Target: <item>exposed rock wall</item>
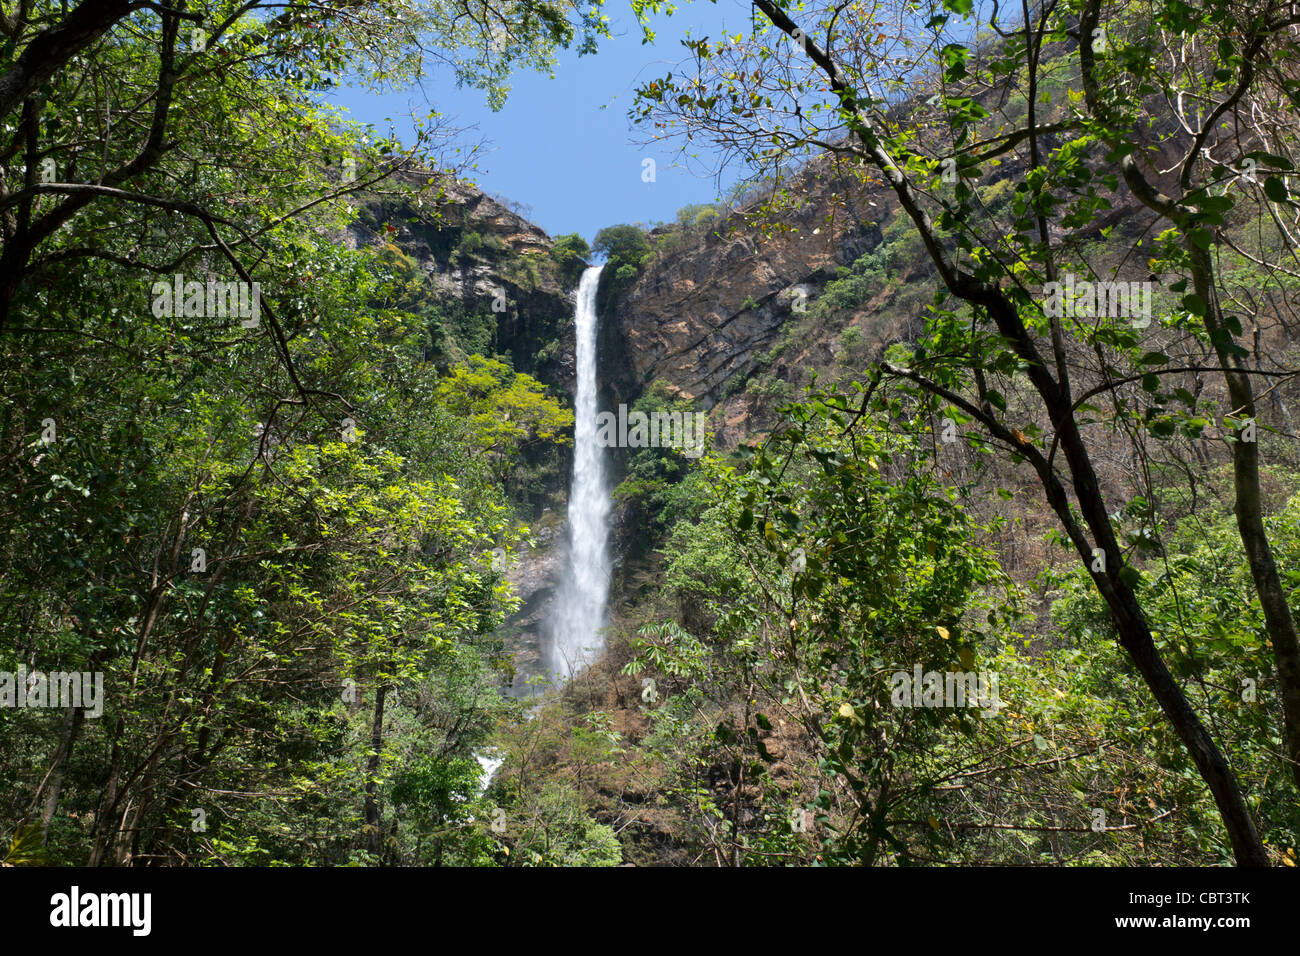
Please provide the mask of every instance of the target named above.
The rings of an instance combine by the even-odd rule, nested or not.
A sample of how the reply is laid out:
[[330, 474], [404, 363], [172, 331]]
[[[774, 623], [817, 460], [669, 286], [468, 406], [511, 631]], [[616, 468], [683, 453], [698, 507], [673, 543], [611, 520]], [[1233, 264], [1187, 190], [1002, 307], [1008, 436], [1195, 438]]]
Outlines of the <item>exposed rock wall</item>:
[[681, 246], [658, 256], [642, 270], [634, 284], [617, 297], [613, 315], [602, 316], [602, 380], [607, 383], [612, 404], [633, 399], [658, 378], [705, 410], [713, 411], [711, 426], [724, 445], [734, 445], [744, 432], [745, 401], [738, 389], [775, 344], [783, 326], [809, 304], [840, 267], [848, 265], [881, 242], [878, 220], [890, 209], [885, 200], [864, 195], [862, 187], [832, 174], [825, 164], [813, 164], [797, 177], [790, 191], [807, 196], [805, 202], [782, 217], [791, 230], [765, 238], [737, 212], [705, 232], [675, 239]]

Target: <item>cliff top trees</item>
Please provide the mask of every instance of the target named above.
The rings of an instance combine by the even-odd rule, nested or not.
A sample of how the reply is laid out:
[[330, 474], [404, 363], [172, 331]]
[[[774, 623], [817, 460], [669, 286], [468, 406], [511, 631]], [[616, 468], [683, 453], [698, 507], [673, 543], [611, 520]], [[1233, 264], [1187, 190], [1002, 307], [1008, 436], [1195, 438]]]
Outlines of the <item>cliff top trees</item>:
[[[780, 167], [792, 155], [828, 151], [865, 181], [876, 180], [911, 220], [940, 280], [931, 320], [907, 363], [881, 363], [879, 371], [912, 392], [918, 405], [965, 424], [964, 438], [1031, 466], [1047, 501], [1110, 610], [1118, 640], [1178, 734], [1214, 796], [1239, 863], [1268, 860], [1233, 773], [1170, 673], [1144, 613], [1141, 553], [1159, 540], [1161, 518], [1147, 467], [1125, 476], [1099, 469], [1089, 431], [1096, 422], [1129, 437], [1141, 464], [1173, 439], [1196, 443], [1207, 432], [1215, 398], [1224, 424], [1216, 432], [1231, 452], [1240, 537], [1276, 656], [1276, 689], [1285, 706], [1283, 766], [1300, 780], [1300, 643], [1263, 525], [1259, 434], [1266, 426], [1292, 433], [1283, 406], [1271, 427], [1257, 401], [1296, 372], [1281, 352], [1259, 347], [1260, 340], [1286, 344], [1292, 319], [1283, 303], [1293, 278], [1295, 207], [1286, 184], [1300, 120], [1300, 90], [1293, 68], [1299, 19], [1290, 5], [1272, 2], [1247, 10], [1225, 2], [1135, 4], [1080, 0], [1020, 5], [1008, 21], [996, 5], [986, 25], [967, 0], [947, 0], [942, 11], [908, 3], [810, 4], [797, 8], [756, 0], [766, 24], [749, 35], [692, 41], [688, 64], [638, 90], [640, 118], [663, 130], [706, 134], [759, 169]], [[1014, 197], [999, 215], [985, 207], [973, 183], [1003, 164], [1016, 181]], [[1047, 287], [1077, 275], [1089, 291], [1063, 309], [1051, 308]], [[1148, 502], [1136, 541], [1112, 518], [1126, 503]], [[1144, 315], [1142, 283], [1158, 281], [1175, 295]], [[1096, 241], [1118, 233], [1131, 247], [1107, 258]], [[1114, 282], [1123, 290], [1098, 303], [1092, 281]], [[989, 41], [973, 45], [974, 27], [987, 25]]]
[[595, 237], [591, 250], [595, 255], [604, 256], [624, 264], [639, 265], [643, 257], [649, 253], [651, 248], [643, 229], [636, 225], [622, 224], [602, 228]]
[[576, 287], [587, 260], [592, 254], [591, 248], [584, 238], [576, 233], [557, 236], [551, 250], [551, 255], [559, 265], [566, 288]]

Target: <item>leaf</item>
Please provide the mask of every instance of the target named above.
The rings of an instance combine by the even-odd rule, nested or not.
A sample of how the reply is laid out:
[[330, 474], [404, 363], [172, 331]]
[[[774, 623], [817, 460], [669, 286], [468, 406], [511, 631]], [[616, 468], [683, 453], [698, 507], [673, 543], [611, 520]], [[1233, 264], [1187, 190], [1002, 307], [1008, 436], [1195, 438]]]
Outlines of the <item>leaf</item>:
[[38, 820], [16, 831], [6, 854], [0, 861], [0, 865], [21, 866], [41, 866], [47, 863], [46, 849], [43, 843], [44, 827]]
[[942, 638], [946, 640], [950, 638], [950, 633], [946, 627], [940, 626], [936, 626], [936, 631]]
[[1255, 159], [1258, 163], [1282, 170], [1287, 171], [1293, 171], [1295, 167], [1292, 162], [1284, 157], [1264, 151], [1253, 151], [1246, 154], [1243, 158]]
[[1142, 582], [1141, 572], [1131, 566], [1126, 565], [1119, 573], [1120, 579], [1132, 589]]
[[965, 64], [968, 56], [967, 48], [959, 44], [950, 44], [942, 49], [944, 64], [944, 77], [947, 82], [955, 82], [968, 75]]
[[975, 669], [976, 657], [974, 650], [970, 647], [963, 647], [959, 649], [959, 657], [964, 668], [968, 671], [972, 671]]
[[1274, 176], [1270, 176], [1265, 179], [1264, 186], [1264, 190], [1267, 197], [1275, 202], [1286, 202], [1289, 197], [1287, 188], [1283, 181], [1278, 177]]
[[855, 710], [851, 704], [847, 702], [843, 702], [840, 706], [838, 710], [839, 715], [848, 719], [852, 719], [855, 718], [856, 714]]

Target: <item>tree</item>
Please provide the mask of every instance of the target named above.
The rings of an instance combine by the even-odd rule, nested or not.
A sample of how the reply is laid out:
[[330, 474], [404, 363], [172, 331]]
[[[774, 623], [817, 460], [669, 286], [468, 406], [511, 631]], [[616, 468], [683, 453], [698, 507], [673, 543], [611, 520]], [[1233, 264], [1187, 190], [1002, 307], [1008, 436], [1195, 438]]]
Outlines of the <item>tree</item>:
[[[411, 168], [440, 134], [434, 125], [420, 127], [411, 151], [386, 138], [362, 144], [340, 138], [313, 98], [347, 74], [373, 85], [403, 85], [424, 76], [427, 56], [450, 65], [459, 82], [482, 88], [495, 108], [503, 103], [509, 71], [519, 65], [549, 70], [555, 49], [579, 39], [584, 51], [606, 30], [595, 8], [545, 0], [508, 0], [469, 8], [440, 0], [412, 5], [379, 0], [281, 4], [206, 2], [180, 6], [86, 0], [69, 12], [65, 4], [25, 3], [0, 22], [8, 63], [0, 77], [0, 115], [7, 123], [0, 183], [0, 213], [5, 219], [0, 258], [0, 334], [5, 330], [15, 300], [50, 271], [89, 257], [106, 257], [140, 270], [168, 274], [194, 261], [214, 258], [249, 283], [257, 246], [286, 219], [376, 184], [399, 169]], [[106, 218], [130, 222], [132, 241], [117, 249], [93, 231]], [[114, 112], [103, 109], [95, 91], [111, 86], [123, 94]], [[304, 159], [333, 169], [330, 177], [300, 177]], [[276, 340], [284, 336], [268, 306], [267, 324]], [[188, 219], [198, 228], [192, 240], [178, 226]], [[260, 157], [256, 167], [243, 161], [246, 154]], [[92, 229], [69, 236], [78, 224]]]
[[[905, 364], [881, 362], [880, 371], [913, 387], [918, 403], [979, 426], [966, 440], [1030, 465], [1048, 503], [1109, 609], [1119, 643], [1179, 736], [1215, 799], [1239, 864], [1265, 864], [1268, 858], [1232, 770], [1174, 678], [1156, 646], [1141, 599], [1137, 544], [1120, 545], [1111, 498], [1125, 492], [1100, 473], [1085, 429], [1099, 418], [1125, 434], [1198, 440], [1208, 423], [1200, 394], [1206, 373], [1224, 377], [1224, 441], [1231, 446], [1240, 535], [1266, 615], [1285, 712], [1286, 770], [1300, 780], [1300, 647], [1263, 524], [1256, 431], [1261, 426], [1251, 379], [1281, 383], [1294, 370], [1269, 365], [1237, 343], [1244, 324], [1224, 311], [1235, 300], [1263, 330], [1286, 328], [1286, 313], [1250, 305], [1240, 276], [1229, 282], [1220, 249], [1231, 248], [1280, 289], [1281, 262], [1295, 245], [1276, 215], [1291, 202], [1285, 183], [1296, 126], [1297, 86], [1282, 61], [1294, 47], [1294, 21], [1279, 3], [1248, 12], [1225, 2], [1134, 4], [1079, 0], [1022, 6], [1020, 23], [991, 22], [997, 40], [972, 48], [968, 36], [976, 16], [968, 3], [947, 2], [944, 12], [813, 4], [796, 22], [781, 4], [756, 0], [769, 25], [748, 38], [693, 41], [691, 67], [639, 89], [640, 118], [706, 132], [760, 168], [777, 166], [793, 154], [832, 149], [863, 181], [878, 177], [917, 232], [941, 286], [927, 331]], [[1060, 308], [1048, 284], [1067, 282], [1075, 270], [1094, 280], [1132, 256], [1090, 263], [1086, 240], [1109, 235], [1120, 182], [1152, 215], [1129, 235], [1136, 251], [1145, 229], [1161, 224], [1148, 264], [1183, 296], [1150, 330], [1121, 310]], [[1002, 161], [1013, 165], [1018, 182], [1008, 216], [992, 217], [970, 183]], [[1195, 120], [1159, 110], [1188, 98], [1214, 103]], [[1272, 230], [1270, 239], [1245, 244], [1228, 213], [1236, 208], [1238, 220]], [[893, 14], [906, 24], [891, 41], [879, 28]], [[1174, 176], [1157, 172], [1156, 154], [1177, 157]], [[1131, 493], [1131, 502], [1155, 497], [1145, 485]], [[1252, 117], [1277, 116], [1266, 128]], [[1112, 409], [1101, 419], [1098, 396]]]
[[[424, 359], [428, 328], [414, 312], [409, 271], [380, 248], [347, 249], [331, 238], [356, 216], [350, 195], [395, 190], [441, 203], [449, 170], [422, 169], [440, 131], [427, 123], [411, 149], [345, 124], [317, 95], [349, 71], [386, 85], [417, 79], [431, 55], [498, 100], [510, 65], [546, 66], [556, 46], [603, 31], [590, 8], [527, 1], [475, 6], [347, 1], [312, 4], [23, 3], [0, 22], [0, 376], [0, 669], [25, 664], [103, 675], [103, 715], [0, 711], [7, 787], [0, 788], [0, 818], [26, 840], [35, 824], [56, 863], [392, 859], [392, 772], [405, 770], [397, 742], [421, 735], [446, 750], [436, 771], [456, 785], [498, 711], [481, 690], [495, 686], [491, 633], [513, 604], [491, 550], [517, 541], [490, 452], [564, 425], [562, 411], [522, 378], [499, 382], [500, 410], [524, 423], [488, 436], [437, 396], [437, 372]], [[458, 651], [470, 656], [446, 733], [433, 733], [412, 689], [434, 683]], [[298, 843], [285, 839], [286, 804], [302, 811]]]
[[592, 254], [591, 248], [583, 237], [576, 233], [557, 236], [550, 252], [561, 268], [562, 274], [567, 286], [575, 286], [582, 272], [586, 266], [586, 262]]
[[643, 230], [637, 226], [624, 224], [602, 228], [596, 235], [592, 248], [594, 255], [607, 257], [611, 261], [639, 267], [643, 258], [650, 253], [650, 245]]

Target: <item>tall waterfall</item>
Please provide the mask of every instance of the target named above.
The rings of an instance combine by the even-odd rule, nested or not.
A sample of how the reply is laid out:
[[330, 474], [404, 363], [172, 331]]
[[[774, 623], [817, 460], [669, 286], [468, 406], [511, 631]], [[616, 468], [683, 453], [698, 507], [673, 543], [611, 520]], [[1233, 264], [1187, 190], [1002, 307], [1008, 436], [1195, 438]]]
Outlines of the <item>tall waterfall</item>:
[[602, 265], [586, 268], [579, 283], [575, 321], [576, 343], [576, 374], [574, 467], [567, 516], [569, 532], [567, 563], [550, 615], [544, 647], [544, 665], [553, 678], [568, 678], [587, 664], [600, 645], [611, 569], [607, 546], [610, 505], [602, 448], [597, 445], [597, 330], [596, 297]]

